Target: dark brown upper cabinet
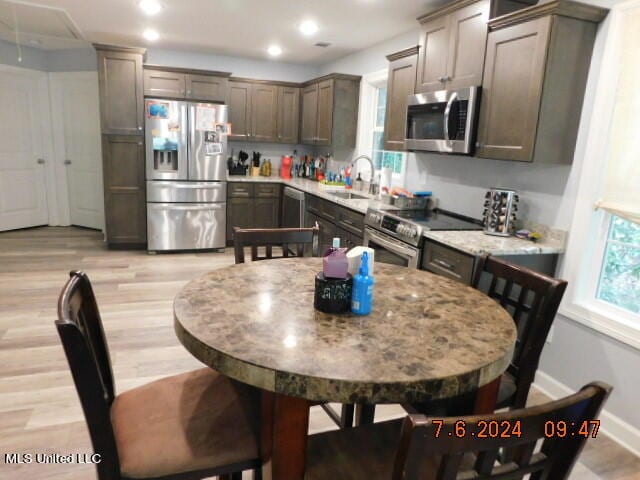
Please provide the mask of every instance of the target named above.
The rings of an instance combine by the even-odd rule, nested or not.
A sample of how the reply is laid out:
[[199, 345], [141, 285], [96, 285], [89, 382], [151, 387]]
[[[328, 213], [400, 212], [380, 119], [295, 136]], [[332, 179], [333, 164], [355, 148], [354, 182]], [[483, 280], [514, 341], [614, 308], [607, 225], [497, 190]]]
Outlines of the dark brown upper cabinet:
[[290, 84], [286, 82], [273, 82], [258, 80], [231, 78], [229, 84], [229, 117], [232, 124], [230, 140], [288, 143], [297, 143], [300, 112], [299, 87], [295, 84]]
[[227, 77], [220, 76], [197, 74], [186, 74], [186, 98], [195, 100], [226, 103], [228, 99], [228, 95], [229, 81]]
[[316, 83], [302, 88], [301, 129], [301, 142], [304, 144], [314, 144], [316, 139], [317, 123], [318, 90], [318, 84]]
[[487, 33], [487, 22], [489, 18], [490, 5], [489, 0], [458, 0], [419, 18], [422, 27], [417, 72], [416, 93], [428, 92], [446, 89], [453, 89], [469, 86], [480, 85], [482, 81]]
[[223, 72], [209, 72], [197, 70], [150, 65], [145, 65], [144, 76], [144, 96], [151, 97], [182, 99], [221, 103], [226, 103], [228, 99], [229, 73]]
[[356, 137], [360, 81], [361, 77], [352, 75], [332, 74], [304, 83], [302, 89], [301, 140], [303, 144], [329, 146], [333, 148], [354, 148]]
[[103, 134], [138, 135], [143, 133], [144, 125], [143, 74], [143, 60], [144, 50], [130, 48], [112, 47], [104, 45], [94, 45], [97, 51], [101, 121], [101, 129]]
[[231, 134], [228, 139], [243, 141], [250, 140], [251, 134], [251, 118], [250, 114], [251, 108], [251, 93], [252, 83], [232, 80], [229, 83], [229, 112], [228, 117], [231, 124]]
[[270, 142], [274, 142], [278, 141], [277, 129], [278, 103], [277, 87], [275, 85], [263, 84], [252, 84], [251, 97], [251, 139], [255, 141]]
[[186, 79], [184, 74], [170, 71], [152, 70], [146, 68], [144, 72], [144, 95], [150, 97], [173, 98], [185, 98], [186, 92]]
[[278, 141], [284, 143], [289, 143], [293, 144], [298, 143], [298, 136], [300, 120], [300, 89], [297, 87], [278, 86], [278, 118], [277, 123]]
[[415, 88], [418, 53], [419, 48], [415, 46], [387, 56], [389, 64], [387, 87], [387, 97], [384, 134], [384, 146], [385, 150], [403, 151], [406, 132], [407, 102], [408, 96], [414, 93]]
[[560, 0], [522, 9], [490, 21], [476, 153], [478, 157], [528, 162], [568, 164], [572, 162], [592, 51], [598, 24], [608, 14], [606, 9], [574, 2]]

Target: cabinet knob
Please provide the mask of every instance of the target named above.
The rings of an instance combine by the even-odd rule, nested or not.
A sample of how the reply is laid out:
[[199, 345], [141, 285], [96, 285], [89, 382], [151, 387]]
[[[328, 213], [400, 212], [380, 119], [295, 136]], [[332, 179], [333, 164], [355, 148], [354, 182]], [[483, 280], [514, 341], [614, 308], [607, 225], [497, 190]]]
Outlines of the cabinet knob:
[[45, 159], [41, 158], [38, 158], [37, 161], [37, 163], [41, 165], [44, 164], [45, 164]]
[[439, 80], [440, 82], [444, 82], [446, 81], [446, 77], [442, 76], [440, 78], [439, 76]]
[[139, 129], [137, 130], [142, 130], [143, 127], [141, 126], [136, 127]]
[[191, 94], [191, 90], [187, 90], [187, 94], [190, 95]]
[[64, 165], [70, 165], [72, 163], [71, 160], [67, 159], [65, 160], [64, 161]]

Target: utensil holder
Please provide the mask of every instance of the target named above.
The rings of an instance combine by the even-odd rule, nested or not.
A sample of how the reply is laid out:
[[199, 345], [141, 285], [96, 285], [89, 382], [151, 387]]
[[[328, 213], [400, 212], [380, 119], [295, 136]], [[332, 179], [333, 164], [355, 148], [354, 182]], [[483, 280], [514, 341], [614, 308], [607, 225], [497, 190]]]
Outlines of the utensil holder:
[[518, 209], [519, 196], [515, 190], [491, 188], [485, 195], [483, 217], [484, 233], [489, 235], [502, 236], [510, 236], [514, 234], [516, 226], [516, 213]]

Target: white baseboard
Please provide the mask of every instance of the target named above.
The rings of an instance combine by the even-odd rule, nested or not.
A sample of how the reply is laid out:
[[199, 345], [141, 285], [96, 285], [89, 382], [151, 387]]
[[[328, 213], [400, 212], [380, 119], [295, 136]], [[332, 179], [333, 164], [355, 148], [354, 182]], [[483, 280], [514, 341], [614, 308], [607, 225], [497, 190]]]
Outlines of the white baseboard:
[[[640, 457], [640, 430], [631, 425], [605, 409], [601, 411], [600, 418], [601, 422], [599, 432], [601, 432], [632, 453]], [[534, 386], [552, 399], [557, 399], [575, 393], [575, 391], [547, 374], [538, 370], [535, 379]]]

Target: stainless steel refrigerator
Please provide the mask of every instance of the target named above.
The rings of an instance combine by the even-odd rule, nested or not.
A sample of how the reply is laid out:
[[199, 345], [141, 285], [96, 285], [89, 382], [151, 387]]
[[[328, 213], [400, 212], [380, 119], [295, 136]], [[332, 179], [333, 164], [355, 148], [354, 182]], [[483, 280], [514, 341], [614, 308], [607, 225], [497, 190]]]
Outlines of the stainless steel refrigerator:
[[227, 105], [175, 101], [160, 99], [145, 99], [147, 217], [148, 251], [215, 249], [225, 248], [226, 216], [226, 201]]

